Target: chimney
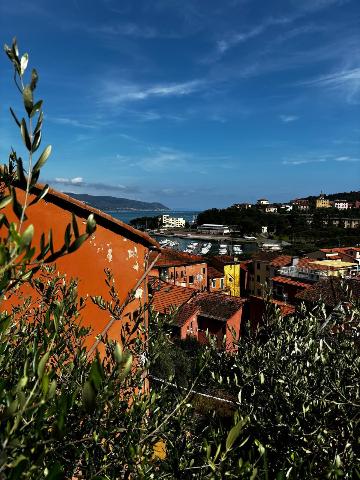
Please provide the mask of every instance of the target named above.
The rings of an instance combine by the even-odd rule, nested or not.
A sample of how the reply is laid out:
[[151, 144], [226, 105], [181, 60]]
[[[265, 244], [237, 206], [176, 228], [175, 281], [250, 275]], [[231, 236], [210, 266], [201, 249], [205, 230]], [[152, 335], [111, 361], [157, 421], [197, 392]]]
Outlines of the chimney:
[[299, 257], [298, 256], [294, 256], [292, 259], [292, 266], [297, 266], [299, 261]]

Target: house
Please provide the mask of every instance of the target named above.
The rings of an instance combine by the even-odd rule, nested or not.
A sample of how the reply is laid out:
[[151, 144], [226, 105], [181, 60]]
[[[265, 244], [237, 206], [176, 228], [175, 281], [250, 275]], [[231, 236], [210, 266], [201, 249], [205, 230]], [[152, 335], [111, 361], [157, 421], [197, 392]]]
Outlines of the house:
[[248, 288], [248, 274], [247, 261], [243, 262], [239, 261], [235, 257], [227, 255], [216, 255], [218, 256], [213, 256], [208, 259], [208, 264], [219, 272], [223, 272], [224, 283], [223, 290], [226, 293], [231, 296], [243, 297], [246, 296]]
[[340, 260], [360, 263], [360, 248], [356, 247], [337, 247], [333, 248], [328, 248], [320, 249], [314, 252], [308, 253], [306, 257], [311, 258], [318, 260], [323, 260], [327, 259], [332, 260]]
[[224, 270], [221, 271], [214, 267], [210, 265], [208, 265], [208, 270], [207, 268], [208, 276], [208, 291], [211, 292], [224, 292], [225, 288], [225, 279]]
[[300, 279], [300, 281], [306, 281], [315, 282], [325, 277], [345, 277], [358, 275], [359, 271], [359, 266], [357, 262], [351, 261], [343, 261], [340, 259], [329, 259], [317, 260], [313, 258], [301, 258], [295, 263], [289, 266], [285, 266], [280, 269], [278, 273], [279, 275], [296, 279]]
[[[57, 259], [55, 269], [68, 278], [78, 278], [78, 295], [87, 299], [85, 307], [81, 312], [82, 324], [92, 330], [86, 340], [86, 346], [93, 350], [96, 345], [100, 353], [104, 353], [103, 344], [95, 339], [104, 331], [109, 339], [120, 340], [121, 321], [112, 321], [107, 311], [102, 310], [90, 300], [90, 296], [102, 296], [106, 300], [110, 300], [109, 289], [105, 282], [104, 269], [111, 269], [120, 300], [124, 303], [130, 291], [134, 291], [135, 299], [124, 310], [122, 319], [132, 321], [137, 318], [140, 308], [147, 303], [147, 276], [151, 268], [150, 252], [155, 259], [159, 252], [159, 244], [145, 233], [139, 231], [107, 214], [56, 190], [50, 189], [44, 200], [30, 207], [27, 211], [28, 219], [25, 223], [25, 227], [31, 223], [35, 229], [33, 245], [38, 247], [42, 232], [47, 233], [51, 228], [55, 250], [63, 245], [65, 229], [72, 220], [72, 213], [77, 216], [80, 234], [84, 231], [87, 217], [91, 214], [95, 216], [97, 227], [93, 235], [75, 252]], [[14, 307], [22, 298], [34, 294], [33, 288], [26, 284], [7, 301]], [[10, 205], [3, 210], [10, 221], [17, 221]], [[24, 191], [16, 187], [16, 194], [20, 201], [24, 201]], [[39, 194], [45, 186], [38, 184], [34, 189], [34, 194]], [[35, 195], [30, 195], [30, 201], [34, 199]], [[3, 309], [8, 306], [3, 303]]]
[[335, 307], [343, 302], [347, 302], [349, 298], [349, 294], [351, 294], [352, 298], [356, 300], [360, 300], [360, 280], [356, 279], [352, 279], [344, 281], [342, 279], [334, 277], [330, 277], [328, 278], [324, 278], [314, 284], [309, 288], [297, 294], [298, 301], [304, 302], [310, 305], [320, 302], [324, 303], [326, 307], [332, 308]]
[[268, 202], [270, 201], [264, 198], [262, 198], [257, 200], [257, 205], [262, 206], [269, 205], [270, 202]]
[[324, 194], [321, 194], [316, 200], [316, 208], [330, 208], [332, 205], [331, 201], [328, 199], [326, 199]]
[[293, 210], [293, 205], [291, 204], [283, 204], [280, 206], [280, 210], [287, 212], [289, 212]]
[[[151, 270], [150, 275], [158, 277], [162, 280], [175, 285], [192, 288], [198, 290], [206, 290], [207, 286], [207, 264], [202, 256], [191, 254], [170, 249], [163, 248], [160, 255], [157, 259]], [[156, 253], [150, 253], [150, 261], [155, 261]]]
[[290, 202], [297, 210], [304, 211], [308, 211], [310, 208], [310, 203], [308, 199], [295, 199]]
[[162, 315], [173, 313], [172, 327], [174, 336], [181, 339], [185, 339], [189, 336], [193, 337], [203, 344], [208, 344], [208, 335], [215, 338], [219, 348], [222, 347], [224, 338], [226, 334], [225, 350], [229, 351], [233, 351], [235, 347], [234, 344], [240, 337], [243, 311], [245, 300], [239, 298], [227, 296], [220, 293], [206, 292], [197, 292], [190, 289], [169, 284], [163, 282], [159, 279], [151, 279], [152, 285], [152, 309]]
[[312, 282], [308, 281], [301, 281], [296, 278], [292, 278], [285, 276], [278, 275], [271, 278], [272, 290], [272, 295], [274, 299], [282, 301], [286, 303], [292, 304], [296, 304], [296, 295], [300, 292], [310, 287]]
[[172, 217], [167, 214], [165, 214], [161, 216], [162, 222], [162, 227], [165, 228], [184, 228], [186, 223], [185, 219], [181, 217]]
[[277, 270], [283, 266], [287, 265], [291, 265], [292, 257], [285, 255], [280, 255], [276, 252], [271, 252], [261, 251], [253, 254], [251, 263], [248, 264], [249, 286], [249, 291], [250, 295], [261, 296], [264, 294], [266, 287], [271, 287], [270, 279], [274, 276]]
[[277, 206], [273, 205], [265, 205], [264, 209], [265, 213], [277, 213], [278, 211], [278, 210]]
[[266, 313], [267, 307], [271, 306], [272, 310], [277, 309], [282, 317], [286, 317], [291, 315], [295, 313], [295, 306], [291, 305], [286, 302], [273, 299], [265, 299], [261, 297], [254, 296], [250, 296], [247, 303], [247, 315], [250, 322], [250, 327], [252, 332], [256, 331], [257, 328], [262, 325], [264, 320], [264, 316]]
[[338, 199], [334, 201], [334, 207], [340, 210], [347, 210], [349, 207], [349, 202], [346, 200], [340, 200]]

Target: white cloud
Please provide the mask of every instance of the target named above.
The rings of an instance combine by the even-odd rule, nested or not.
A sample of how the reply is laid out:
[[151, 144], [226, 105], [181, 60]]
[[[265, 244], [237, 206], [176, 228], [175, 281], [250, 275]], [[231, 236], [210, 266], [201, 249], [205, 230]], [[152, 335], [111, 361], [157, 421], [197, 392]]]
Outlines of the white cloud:
[[301, 85], [317, 86], [337, 90], [344, 94], [348, 103], [358, 103], [360, 100], [360, 67], [344, 70], [343, 70], [329, 74], [320, 76], [309, 81], [301, 82]]
[[202, 89], [206, 82], [203, 80], [196, 79], [190, 81], [177, 83], [161, 84], [148, 87], [138, 86], [140, 85], [113, 82], [113, 81], [105, 83], [102, 93], [101, 101], [106, 104], [117, 105], [128, 102], [145, 100], [149, 98], [179, 97], [189, 95]]
[[53, 181], [53, 183], [56, 183], [66, 185], [81, 185], [83, 182], [83, 177], [66, 178], [62, 177], [56, 177]]
[[282, 165], [290, 165], [295, 166], [314, 163], [337, 162], [360, 162], [360, 158], [344, 155], [339, 156], [326, 154], [318, 157], [305, 155], [302, 157], [296, 157], [292, 159], [287, 159], [283, 160]]
[[287, 123], [293, 122], [299, 119], [299, 117], [295, 115], [286, 115], [282, 114], [284, 115], [280, 115], [280, 118], [282, 122]]

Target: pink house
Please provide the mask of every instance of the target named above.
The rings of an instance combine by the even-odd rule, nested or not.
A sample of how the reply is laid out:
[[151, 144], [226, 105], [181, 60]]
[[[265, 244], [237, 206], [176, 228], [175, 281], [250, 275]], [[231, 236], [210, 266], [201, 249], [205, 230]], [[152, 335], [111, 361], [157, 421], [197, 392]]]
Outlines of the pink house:
[[225, 335], [226, 334], [225, 349], [230, 352], [236, 349], [235, 343], [239, 338], [241, 334], [241, 325], [245, 300], [238, 297], [231, 297], [220, 293], [210, 292], [204, 292], [198, 293], [191, 289], [177, 286], [162, 282], [157, 279], [150, 280], [150, 289], [152, 296], [152, 306], [154, 311], [160, 314], [168, 314], [173, 313], [173, 335], [184, 340], [189, 336], [196, 338], [201, 344], [206, 344], [209, 340], [209, 336], [215, 338], [218, 347], [222, 348]]

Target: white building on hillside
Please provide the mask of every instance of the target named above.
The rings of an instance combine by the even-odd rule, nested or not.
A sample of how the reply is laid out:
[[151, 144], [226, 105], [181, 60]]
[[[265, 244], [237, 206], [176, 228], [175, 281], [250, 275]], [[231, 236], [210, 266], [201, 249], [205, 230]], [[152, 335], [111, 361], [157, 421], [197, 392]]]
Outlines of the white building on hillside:
[[165, 228], [184, 228], [186, 222], [184, 218], [180, 217], [169, 217], [171, 216], [167, 214], [163, 214], [165, 215], [162, 215], [162, 226]]
[[334, 203], [334, 207], [340, 210], [347, 210], [349, 207], [348, 201], [346, 200], [335, 200]]

